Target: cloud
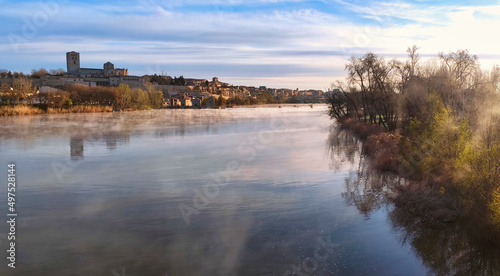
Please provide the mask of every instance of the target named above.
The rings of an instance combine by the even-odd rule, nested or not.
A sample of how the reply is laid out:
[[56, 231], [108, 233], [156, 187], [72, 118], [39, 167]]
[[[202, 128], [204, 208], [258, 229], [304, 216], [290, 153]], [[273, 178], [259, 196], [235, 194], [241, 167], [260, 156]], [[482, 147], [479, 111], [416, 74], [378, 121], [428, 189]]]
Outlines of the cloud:
[[[2, 2], [0, 37], [6, 38], [0, 42], [2, 66], [12, 70], [29, 72], [32, 68], [47, 67], [59, 68], [65, 66], [64, 53], [73, 50], [81, 52], [82, 60], [86, 67], [100, 66], [109, 60], [121, 67], [128, 67], [133, 75], [145, 73], [143, 69], [161, 64], [162, 70], [173, 74], [208, 78], [215, 75], [247, 81], [259, 77], [264, 81], [295, 78], [301, 73], [305, 80], [299, 88], [323, 88], [336, 79], [343, 77], [344, 64], [351, 55], [361, 55], [369, 51], [392, 57], [401, 57], [407, 47], [416, 44], [421, 47], [421, 55], [428, 55], [464, 48], [480, 56], [490, 58], [496, 53], [494, 37], [488, 30], [499, 24], [500, 5], [472, 6], [459, 3], [438, 4], [424, 1], [400, 2], [387, 2], [371, 1], [361, 4], [339, 0], [308, 1], [304, 0], [247, 0], [194, 0], [165, 2], [152, 0], [116, 2], [112, 1], [104, 3], [97, 1], [86, 2], [55, 0], [43, 2], [23, 1], [15, 3]], [[15, 53], [9, 39], [12, 34], [23, 37], [27, 22], [34, 22], [44, 10], [41, 5], [58, 3], [56, 14], [50, 14], [44, 24], [35, 24], [36, 30], [32, 36], [17, 44], [19, 52]], [[287, 83], [281, 83], [280, 87], [288, 87]], [[254, 83], [266, 85], [270, 83]]]

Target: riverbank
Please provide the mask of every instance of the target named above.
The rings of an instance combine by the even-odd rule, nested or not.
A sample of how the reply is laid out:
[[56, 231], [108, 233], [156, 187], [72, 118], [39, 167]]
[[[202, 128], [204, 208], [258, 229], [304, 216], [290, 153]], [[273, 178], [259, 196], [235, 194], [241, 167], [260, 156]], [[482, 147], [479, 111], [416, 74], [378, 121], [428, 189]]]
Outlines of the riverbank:
[[300, 107], [307, 106], [313, 108], [315, 107], [313, 106], [325, 106], [329, 104], [325, 103], [313, 103], [315, 104], [307, 103], [270, 103], [268, 104], [264, 104], [244, 105], [240, 105], [230, 106], [233, 108], [247, 108], [266, 107], [276, 108], [291, 107]]
[[0, 116], [11, 116], [28, 115], [51, 114], [77, 113], [93, 113], [108, 112], [112, 112], [113, 110], [111, 106], [98, 106], [82, 105], [74, 106], [67, 108], [49, 108], [43, 109], [38, 107], [26, 105], [18, 105], [14, 106], [0, 106]]
[[[436, 149], [429, 144], [417, 151], [409, 152], [408, 141], [413, 137], [406, 137], [407, 133], [401, 134], [401, 130], [389, 131], [378, 125], [365, 123], [355, 119], [346, 119], [338, 121], [341, 129], [351, 132], [361, 141], [362, 151], [368, 158], [371, 168], [383, 172], [393, 174], [401, 179], [401, 184], [394, 187], [390, 192], [387, 199], [403, 212], [418, 219], [422, 226], [433, 228], [442, 228], [448, 225], [457, 223], [478, 229], [483, 233], [481, 238], [500, 247], [500, 232], [496, 223], [490, 216], [484, 215], [485, 209], [480, 205], [470, 205], [469, 201], [475, 198], [475, 194], [465, 194], [470, 190], [464, 188], [463, 178], [458, 177], [461, 173], [459, 164], [443, 173], [434, 175], [427, 172], [427, 154], [438, 154]], [[444, 168], [447, 162], [460, 162], [460, 160], [442, 160]], [[450, 178], [449, 174], [457, 176]]]
[[[35, 115], [46, 114], [55, 114], [78, 113], [92, 113], [113, 112], [113, 108], [110, 106], [97, 106], [83, 105], [73, 106], [69, 108], [40, 108], [35, 106], [25, 105], [18, 105], [14, 106], [0, 106], [0, 117], [5, 116]], [[267, 104], [245, 105], [233, 106], [215, 107], [215, 109], [236, 108], [246, 108], [267, 107], [271, 108], [294, 107], [298, 107], [307, 106], [312, 108], [316, 105], [323, 106], [327, 103], [311, 104], [300, 103], [298, 104]], [[132, 111], [145, 110], [143, 109], [138, 109], [126, 108], [119, 111]], [[207, 109], [205, 108], [197, 108], [193, 107], [187, 108], [182, 108], [170, 108], [173, 109]]]
[[340, 122], [341, 128], [347, 130], [352, 131], [362, 142], [363, 152], [370, 157], [373, 168], [375, 169], [397, 173], [400, 165], [398, 150], [398, 144], [401, 138], [401, 134], [386, 132], [382, 126], [370, 124], [366, 124], [354, 119], [345, 119]]
[[[437, 63], [431, 66], [419, 66], [417, 47], [408, 48], [409, 58], [405, 63], [390, 62], [372, 53], [368, 53], [362, 57], [351, 59], [346, 66], [349, 81], [338, 83], [336, 91], [329, 95], [330, 110], [329, 115], [358, 134], [363, 141], [364, 152], [371, 156], [375, 168], [396, 173], [405, 184], [395, 191], [394, 202], [407, 209], [407, 213], [423, 215], [422, 221], [441, 222], [462, 220], [478, 228], [491, 230], [483, 233], [483, 237], [500, 245], [500, 118], [498, 86], [498, 77], [481, 70], [476, 56], [472, 55], [465, 49], [445, 55], [441, 54]], [[438, 211], [447, 209], [446, 216]]]

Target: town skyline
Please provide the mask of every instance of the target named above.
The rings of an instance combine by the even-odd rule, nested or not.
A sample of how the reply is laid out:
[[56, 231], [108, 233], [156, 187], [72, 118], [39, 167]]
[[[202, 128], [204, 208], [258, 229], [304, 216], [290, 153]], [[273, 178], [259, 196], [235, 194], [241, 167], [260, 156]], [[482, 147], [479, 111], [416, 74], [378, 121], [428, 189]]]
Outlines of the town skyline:
[[[79, 52], [73, 51], [65, 53], [66, 69], [61, 68], [48, 70], [44, 68], [32, 70], [31, 75], [0, 69], [0, 102], [17, 102], [21, 101], [25, 104], [32, 103], [50, 103], [54, 105], [62, 105], [64, 96], [60, 96], [58, 100], [48, 100], [56, 94], [66, 95], [67, 106], [71, 106], [73, 101], [81, 103], [91, 103], [96, 101], [108, 106], [114, 103], [115, 107], [130, 107], [129, 102], [121, 104], [123, 98], [130, 99], [127, 95], [133, 91], [134, 99], [143, 102], [136, 107], [141, 108], [148, 106], [157, 108], [164, 107], [182, 107], [186, 108], [221, 107], [227, 105], [244, 105], [262, 103], [290, 103], [309, 102], [316, 103], [325, 101], [328, 94], [321, 90], [310, 89], [306, 90], [268, 87], [262, 85], [250, 86], [234, 85], [219, 80], [217, 76], [210, 79], [190, 78], [189, 76], [147, 75], [140, 76], [129, 74], [128, 68], [119, 68], [109, 61], [104, 63], [101, 68], [87, 68]], [[103, 97], [107, 94], [111, 96], [104, 100], [99, 96], [89, 98], [87, 93], [92, 93], [99, 90]], [[79, 94], [71, 96], [68, 90]], [[145, 93], [149, 94], [142, 99], [141, 95]]]
[[[128, 68], [115, 68], [115, 64], [109, 61], [101, 64], [101, 68], [95, 68], [85, 67], [87, 64], [80, 58], [80, 52], [72, 51], [65, 53], [65, 66], [56, 69], [40, 68], [35, 68], [28, 72], [21, 72], [0, 68], [0, 83], [8, 82], [14, 78], [23, 77], [39, 79], [43, 77], [44, 81], [37, 82], [35, 86], [47, 86], [47, 84], [57, 86], [63, 86], [63, 84], [78, 84], [86, 86], [117, 86], [121, 83], [134, 87], [144, 88], [147, 84], [160, 84], [151, 79], [159, 78], [163, 81], [171, 82], [176, 85], [185, 86], [202, 86], [211, 79], [211, 81], [227, 87], [235, 87], [238, 89], [266, 90], [271, 89], [271, 91], [280, 91], [287, 93], [292, 93], [318, 91], [323, 92], [322, 90], [309, 88], [304, 89], [283, 87], [269, 87], [257, 84], [247, 85], [234, 84], [219, 82], [217, 75], [210, 78], [194, 78], [190, 76], [179, 76], [169, 75], [164, 72], [151, 74], [140, 75], [129, 75]], [[177, 79], [182, 80], [183, 84], [177, 83]], [[275, 96], [275, 92], [271, 93]]]
[[86, 56], [85, 67], [97, 68], [107, 61], [127, 67], [134, 75], [159, 74], [205, 78], [218, 77], [236, 85], [260, 85], [297, 89], [327, 89], [333, 81], [345, 78], [344, 64], [352, 56], [359, 56], [369, 51], [388, 58], [405, 58], [402, 54], [408, 46], [417, 45], [423, 58], [436, 56], [438, 52], [466, 49], [480, 58], [484, 69], [489, 69], [499, 59], [493, 35], [484, 35], [491, 27], [499, 24], [500, 6], [496, 2], [486, 1], [472, 4], [465, 1], [443, 2], [439, 4], [417, 1], [369, 1], [365, 3], [339, 1], [241, 1], [237, 0], [217, 1], [179, 1], [99, 2], [50, 0], [46, 1], [19, 1], [15, 3], [1, 1], [0, 21], [4, 27], [0, 32], [4, 39], [0, 46], [1, 69], [28, 73], [33, 69], [45, 68], [50, 69], [64, 68], [65, 60], [59, 53], [76, 50]]

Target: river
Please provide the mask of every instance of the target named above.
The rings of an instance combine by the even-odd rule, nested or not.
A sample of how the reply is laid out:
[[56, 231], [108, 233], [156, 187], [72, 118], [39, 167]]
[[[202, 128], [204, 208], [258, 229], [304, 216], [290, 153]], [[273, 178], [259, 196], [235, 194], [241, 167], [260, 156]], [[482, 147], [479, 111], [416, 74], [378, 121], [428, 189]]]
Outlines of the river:
[[467, 248], [451, 247], [448, 237], [461, 232], [448, 229], [421, 229], [415, 221], [399, 213], [385, 199], [391, 185], [401, 181], [368, 170], [358, 142], [349, 134], [339, 130], [326, 113], [327, 105], [271, 107], [239, 108], [217, 110], [157, 110], [119, 113], [44, 115], [0, 118], [0, 177], [2, 185], [0, 208], [7, 221], [7, 165], [15, 161], [17, 182], [16, 199], [17, 222], [16, 241], [16, 269], [7, 268], [8, 224], [0, 224], [0, 244], [3, 254], [0, 275], [91, 275], [127, 276], [153, 275], [386, 275], [458, 274], [462, 272], [495, 273], [498, 269], [495, 252], [483, 253], [474, 261], [484, 261], [476, 267], [456, 259], [474, 248], [458, 237], [456, 242]]

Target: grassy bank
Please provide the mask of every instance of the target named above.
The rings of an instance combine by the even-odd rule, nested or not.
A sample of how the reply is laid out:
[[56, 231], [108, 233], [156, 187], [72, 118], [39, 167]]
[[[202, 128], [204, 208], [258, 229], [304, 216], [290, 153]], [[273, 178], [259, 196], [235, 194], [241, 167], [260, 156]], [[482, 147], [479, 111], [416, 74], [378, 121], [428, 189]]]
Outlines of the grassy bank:
[[7, 116], [26, 115], [30, 115], [41, 114], [45, 113], [43, 110], [35, 107], [24, 105], [18, 105], [14, 106], [1, 106], [0, 109], [0, 116]]
[[111, 106], [95, 106], [83, 105], [73, 106], [69, 108], [48, 108], [45, 110], [34, 106], [22, 105], [17, 105], [15, 106], [4, 106], [0, 107], [0, 116], [8, 116], [27, 115], [50, 114], [73, 113], [89, 113], [108, 112], [112, 112], [113, 110]]

